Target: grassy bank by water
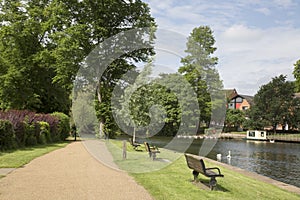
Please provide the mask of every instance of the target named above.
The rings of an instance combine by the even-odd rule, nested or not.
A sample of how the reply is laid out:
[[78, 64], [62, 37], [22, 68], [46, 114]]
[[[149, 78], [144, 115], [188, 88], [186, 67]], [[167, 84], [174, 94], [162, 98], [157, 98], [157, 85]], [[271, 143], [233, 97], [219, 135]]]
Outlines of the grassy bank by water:
[[[117, 164], [123, 169], [130, 169], [134, 166], [139, 167], [139, 163], [144, 163], [144, 167], [152, 168], [154, 166], [162, 165], [163, 161], [168, 159], [168, 156], [172, 156], [179, 159], [170, 159], [171, 163], [162, 167], [158, 170], [145, 173], [134, 173], [131, 169], [129, 174], [134, 177], [136, 181], [142, 185], [156, 200], [172, 200], [176, 199], [180, 200], [209, 199], [230, 199], [244, 200], [263, 199], [267, 200], [272, 199], [288, 200], [292, 199], [295, 200], [300, 199], [299, 195], [288, 192], [277, 187], [240, 174], [218, 165], [225, 177], [223, 178], [217, 178], [218, 182], [218, 187], [216, 191], [210, 191], [207, 187], [200, 183], [192, 183], [193, 176], [190, 169], [187, 166], [184, 156], [181, 154], [168, 151], [168, 154], [159, 153], [158, 158], [164, 158], [157, 161], [153, 161], [147, 157], [147, 153], [144, 151], [134, 153], [139, 155], [139, 157], [129, 157], [125, 160], [121, 159], [119, 150], [121, 145], [119, 141], [112, 141], [108, 143], [108, 148], [112, 153]], [[200, 180], [207, 184], [208, 184], [209, 179], [201, 175], [199, 175]], [[209, 161], [205, 161], [208, 167], [217, 166], [214, 164], [212, 165]]]
[[55, 143], [51, 144], [41, 145], [14, 150], [7, 151], [3, 152], [0, 152], [0, 168], [17, 168], [22, 166], [28, 163], [35, 158], [60, 148], [66, 147], [65, 146], [71, 142], [67, 141], [64, 141], [66, 142]]

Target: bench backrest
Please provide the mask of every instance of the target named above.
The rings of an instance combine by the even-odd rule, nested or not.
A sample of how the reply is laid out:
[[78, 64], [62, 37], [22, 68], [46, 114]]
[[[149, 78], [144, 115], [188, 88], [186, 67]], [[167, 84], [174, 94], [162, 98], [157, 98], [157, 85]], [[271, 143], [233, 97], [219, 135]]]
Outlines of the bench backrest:
[[203, 161], [202, 157], [190, 154], [185, 154], [186, 159], [188, 167], [191, 169], [192, 169], [200, 173], [206, 174], [204, 173], [206, 173], [204, 161]]
[[148, 143], [146, 142], [144, 142], [145, 147], [147, 152], [150, 152], [150, 147]]

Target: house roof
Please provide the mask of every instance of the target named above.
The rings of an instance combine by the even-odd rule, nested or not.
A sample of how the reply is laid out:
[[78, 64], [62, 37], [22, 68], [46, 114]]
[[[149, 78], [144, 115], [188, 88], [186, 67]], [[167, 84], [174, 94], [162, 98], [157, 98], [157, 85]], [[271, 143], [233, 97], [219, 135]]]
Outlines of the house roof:
[[226, 98], [229, 100], [230, 100], [237, 96], [238, 95], [236, 89], [225, 89]]
[[[247, 100], [247, 102], [251, 105], [255, 104], [254, 103], [254, 97], [249, 95], [238, 94], [235, 88], [233, 89], [225, 89], [226, 98], [229, 100], [227, 101], [229, 101], [235, 98], [240, 97]], [[299, 99], [300, 97], [300, 92], [299, 94]]]
[[249, 95], [239, 95], [243, 98], [246, 99], [249, 104], [252, 105], [254, 104], [254, 97]]

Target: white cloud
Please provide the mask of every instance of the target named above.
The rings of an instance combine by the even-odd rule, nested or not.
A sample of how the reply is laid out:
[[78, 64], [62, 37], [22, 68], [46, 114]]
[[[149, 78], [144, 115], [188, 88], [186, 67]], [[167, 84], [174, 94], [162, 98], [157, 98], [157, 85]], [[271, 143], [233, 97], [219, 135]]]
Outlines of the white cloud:
[[[289, 79], [293, 79], [292, 73], [293, 69], [293, 65], [300, 57], [300, 28], [297, 19], [297, 15], [296, 11], [299, 7], [296, 1], [290, 0], [281, 0], [263, 1], [259, 0], [247, 1], [240, 0], [226, 1], [210, 0], [212, 1], [196, 0], [188, 0], [184, 2], [172, 0], [147, 0], [149, 4], [160, 28], [165, 28], [180, 32], [188, 36], [192, 29], [201, 25], [209, 25], [215, 33], [216, 45], [218, 49], [216, 55], [219, 59], [219, 67], [220, 74], [224, 81], [225, 87], [232, 88], [237, 88], [238, 92], [246, 94], [255, 94], [261, 85], [269, 82], [271, 78], [281, 74], [288, 75]], [[264, 19], [255, 23], [254, 19], [259, 19], [260, 15], [255, 17], [255, 14], [261, 13], [265, 15]], [[276, 17], [271, 15], [276, 13]]]
[[274, 0], [274, 2], [277, 6], [285, 8], [293, 7], [295, 4], [293, 1], [294, 0]]
[[[239, 25], [234, 25], [226, 30], [217, 37], [218, 56], [220, 59], [220, 72], [222, 75], [226, 87], [236, 87], [244, 93], [254, 94], [258, 90], [260, 85], [269, 82], [271, 78], [279, 75], [280, 74], [288, 75], [288, 79], [293, 79], [292, 73], [293, 69], [293, 65], [300, 57], [299, 53], [300, 47], [300, 29], [284, 28], [279, 27], [262, 30]], [[250, 91], [249, 88], [253, 88]]]
[[262, 36], [262, 31], [258, 29], [252, 29], [243, 25], [233, 25], [225, 30], [222, 34], [222, 40], [226, 40], [235, 43], [251, 43], [261, 39], [263, 35]]
[[256, 9], [256, 11], [265, 15], [268, 16], [272, 13], [270, 9], [265, 7], [261, 8]]

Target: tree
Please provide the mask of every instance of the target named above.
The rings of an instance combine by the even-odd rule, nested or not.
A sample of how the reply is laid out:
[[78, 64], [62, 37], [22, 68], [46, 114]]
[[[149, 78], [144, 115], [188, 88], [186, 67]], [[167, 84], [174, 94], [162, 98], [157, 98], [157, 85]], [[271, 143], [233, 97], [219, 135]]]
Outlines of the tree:
[[295, 103], [296, 99], [294, 97], [294, 90], [295, 88], [293, 83], [286, 81], [286, 76], [282, 75], [274, 78], [268, 84], [261, 86], [257, 93], [254, 97], [254, 106], [252, 106], [249, 114], [250, 120], [250, 127], [259, 128], [261, 129], [267, 126], [272, 126], [275, 133], [277, 125], [291, 124], [292, 117]]
[[[16, 1], [1, 1], [0, 8], [1, 11], [0, 16], [0, 64], [1, 68], [0, 77], [0, 82], [1, 86], [0, 93], [0, 104], [2, 109], [25, 109], [34, 110], [40, 112], [47, 112], [60, 111], [68, 113], [70, 105], [69, 93], [66, 87], [60, 84], [52, 82], [56, 74], [56, 65], [63, 61], [56, 59], [54, 51], [60, 47], [55, 37], [61, 32], [69, 27], [65, 22], [70, 20], [64, 15], [67, 11], [63, 5], [58, 1]], [[59, 18], [64, 16], [64, 19]], [[65, 54], [64, 57], [69, 57]]]
[[245, 121], [245, 113], [243, 111], [236, 109], [227, 109], [226, 115], [225, 126], [226, 127], [230, 130], [231, 130], [231, 127], [236, 128], [241, 127]]
[[222, 90], [223, 86], [219, 76], [218, 72], [215, 67], [218, 59], [215, 57], [213, 57], [213, 53], [216, 51], [216, 47], [214, 47], [215, 41], [212, 30], [207, 26], [201, 26], [194, 29], [188, 38], [186, 51], [185, 51], [188, 55], [181, 60], [183, 66], [178, 69], [179, 73], [183, 74], [186, 79], [192, 86], [197, 95], [199, 107], [201, 112], [200, 115], [200, 120], [205, 122], [208, 125], [211, 118], [212, 110], [213, 109], [221, 108], [220, 105], [224, 105], [225, 101], [219, 102], [213, 102], [211, 97], [219, 96], [215, 99], [223, 99], [219, 92]]
[[296, 91], [294, 92], [300, 92], [300, 60], [298, 60], [294, 65], [294, 69], [293, 73], [295, 80], [296, 78], [295, 85], [295, 89]]
[[[97, 45], [104, 41], [105, 39], [110, 38], [111, 45], [99, 54], [96, 54], [94, 59], [92, 55], [91, 59], [99, 60], [104, 59], [113, 53], [110, 47], [114, 47], [113, 51], [122, 51], [123, 46], [119, 44], [129, 45], [128, 44], [125, 37], [123, 42], [118, 38], [113, 38], [114, 35], [133, 28], [150, 27], [155, 27], [154, 19], [150, 16], [150, 11], [147, 5], [140, 0], [136, 1], [131, 0], [127, 1], [120, 0], [116, 1], [84, 1], [86, 7], [93, 12], [89, 12], [88, 17], [83, 19], [84, 24], [87, 24], [90, 28], [91, 35], [89, 36], [93, 44]], [[99, 132], [101, 137], [108, 133], [113, 133], [117, 128], [113, 118], [111, 107], [111, 94], [117, 83], [127, 71], [134, 69], [135, 65], [130, 61], [134, 60], [135, 62], [146, 61], [149, 55], [154, 53], [151, 48], [145, 48], [130, 52], [125, 53], [112, 62], [99, 79], [97, 87], [97, 97], [96, 104], [97, 116], [99, 120]], [[145, 33], [145, 31], [140, 31], [138, 34], [131, 35], [135, 37], [134, 41], [140, 45], [147, 43], [143, 38], [146, 34], [151, 35], [151, 33]]]
[[[147, 94], [151, 94], [150, 88], [148, 84], [151, 82], [150, 77], [152, 69], [152, 64], [150, 60], [149, 62], [142, 70], [138, 75], [132, 84], [130, 84], [124, 89], [124, 93], [119, 94], [120, 96], [116, 95], [112, 100], [112, 107], [120, 127], [122, 128], [122, 130], [130, 134], [131, 130], [133, 133], [133, 142], [135, 142], [136, 130], [143, 126], [147, 126], [150, 120], [149, 109], [153, 103]], [[118, 85], [120, 85], [124, 82], [123, 81], [119, 81]], [[119, 93], [118, 91], [113, 94]]]
[[[12, 1], [0, 1], [0, 70], [0, 82], [1, 86], [0, 93], [0, 103], [1, 109], [27, 109], [42, 112], [62, 111], [66, 113], [70, 112], [71, 101], [70, 97], [75, 79], [78, 71], [92, 50], [108, 38], [124, 31], [140, 27], [154, 27], [155, 23], [146, 4], [139, 0], [131, 0], [127, 1], [119, 0], [85, 0], [81, 1], [73, 0], [41, 0], [24, 1], [20, 0]], [[135, 68], [132, 60], [137, 61], [146, 60], [149, 54], [153, 54], [153, 50], [149, 47], [126, 53], [112, 63], [99, 80], [97, 96], [98, 106], [96, 107], [102, 134], [105, 122], [109, 132], [114, 125], [110, 107], [110, 93], [114, 87], [117, 80], [127, 71]], [[142, 43], [145, 32], [134, 35], [137, 43]], [[107, 51], [103, 56], [112, 53]], [[82, 80], [87, 83], [90, 80]]]

